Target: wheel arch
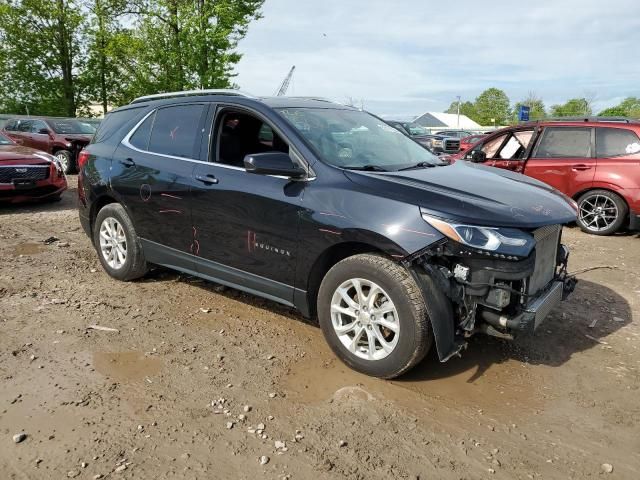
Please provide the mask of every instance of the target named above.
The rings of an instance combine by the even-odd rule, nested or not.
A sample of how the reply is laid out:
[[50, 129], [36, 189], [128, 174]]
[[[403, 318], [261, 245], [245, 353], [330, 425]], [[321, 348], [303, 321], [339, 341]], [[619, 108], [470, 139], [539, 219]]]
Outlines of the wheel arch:
[[307, 292], [308, 318], [315, 318], [317, 313], [317, 297], [320, 285], [326, 274], [331, 268], [339, 262], [351, 256], [366, 253], [374, 253], [393, 258], [380, 248], [370, 243], [359, 241], [346, 241], [331, 245], [320, 254], [313, 263], [308, 275]]
[[101, 196], [92, 202], [90, 212], [90, 229], [93, 236], [93, 233], [95, 221], [99, 211], [105, 206], [109, 204], [116, 203], [120, 203], [113, 197], [107, 194]]

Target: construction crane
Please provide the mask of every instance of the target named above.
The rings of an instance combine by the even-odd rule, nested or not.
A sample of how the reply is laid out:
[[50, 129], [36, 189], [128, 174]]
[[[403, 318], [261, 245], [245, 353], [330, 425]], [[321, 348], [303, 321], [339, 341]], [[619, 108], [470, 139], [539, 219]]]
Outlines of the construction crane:
[[285, 78], [277, 91], [276, 90], [275, 96], [284, 96], [286, 93], [290, 84], [295, 69], [295, 65], [293, 66], [292, 66], [289, 72]]

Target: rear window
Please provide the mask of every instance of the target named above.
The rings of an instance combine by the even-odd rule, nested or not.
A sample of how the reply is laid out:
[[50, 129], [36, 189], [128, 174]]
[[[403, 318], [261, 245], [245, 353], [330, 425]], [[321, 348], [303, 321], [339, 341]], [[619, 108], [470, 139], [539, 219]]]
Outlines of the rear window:
[[178, 157], [193, 158], [197, 157], [195, 151], [201, 137], [200, 123], [204, 112], [204, 105], [198, 104], [189, 104], [166, 107], [157, 110], [149, 143], [148, 151]]
[[614, 128], [604, 128], [596, 128], [596, 153], [599, 158], [622, 156], [640, 152], [640, 140], [633, 130]]
[[587, 158], [591, 157], [591, 128], [573, 127], [552, 127], [546, 128], [536, 152], [535, 157], [540, 158]]
[[104, 119], [100, 124], [92, 140], [92, 143], [100, 143], [110, 138], [115, 132], [128, 123], [141, 112], [141, 108], [130, 108], [130, 109], [115, 111], [107, 114]]
[[16, 126], [17, 122], [16, 120], [9, 120], [6, 124], [4, 128], [8, 131], [12, 131], [16, 130]]

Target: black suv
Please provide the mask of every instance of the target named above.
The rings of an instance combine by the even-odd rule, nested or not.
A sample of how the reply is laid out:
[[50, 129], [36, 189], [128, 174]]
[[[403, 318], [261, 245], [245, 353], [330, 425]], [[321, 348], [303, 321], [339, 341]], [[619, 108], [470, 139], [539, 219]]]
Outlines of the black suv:
[[79, 203], [81, 224], [93, 242], [104, 269], [115, 279], [130, 280], [143, 276], [150, 265], [162, 265], [298, 308], [304, 316], [317, 317], [328, 344], [347, 365], [368, 374], [392, 379], [419, 363], [434, 343], [441, 362], [460, 352], [471, 333], [484, 332], [507, 339], [519, 332], [532, 332], [574, 285], [566, 271], [568, 251], [560, 242], [562, 225], [576, 220], [576, 204], [564, 195], [538, 181], [515, 173], [460, 161], [450, 166], [378, 118], [368, 113], [317, 98], [255, 98], [233, 91], [198, 91], [142, 97], [108, 114], [88, 147], [80, 154]]

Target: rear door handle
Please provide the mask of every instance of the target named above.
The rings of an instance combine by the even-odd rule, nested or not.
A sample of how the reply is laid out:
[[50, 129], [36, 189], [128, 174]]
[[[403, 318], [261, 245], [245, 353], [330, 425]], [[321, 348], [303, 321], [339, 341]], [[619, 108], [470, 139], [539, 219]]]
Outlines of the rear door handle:
[[572, 169], [575, 171], [583, 171], [591, 169], [591, 166], [584, 164], [576, 164], [572, 166]]
[[205, 185], [209, 185], [218, 184], [219, 180], [212, 174], [209, 174], [205, 176], [197, 175], [196, 174], [195, 179], [205, 184]]
[[121, 164], [128, 168], [136, 165], [134, 161], [130, 158], [126, 158], [126, 159], [120, 161]]

